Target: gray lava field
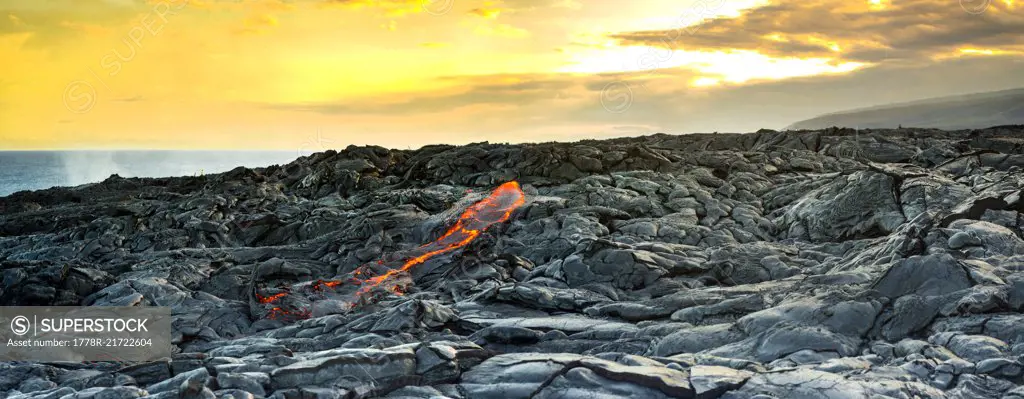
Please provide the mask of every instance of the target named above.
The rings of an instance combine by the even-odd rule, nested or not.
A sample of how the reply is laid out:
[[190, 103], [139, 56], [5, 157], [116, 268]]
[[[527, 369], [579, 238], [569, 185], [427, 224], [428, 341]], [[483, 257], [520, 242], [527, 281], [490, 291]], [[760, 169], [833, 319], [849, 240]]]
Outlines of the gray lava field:
[[436, 145], [408, 151], [365, 146], [313, 154], [282, 165], [202, 176], [163, 178], [110, 178], [95, 184], [16, 193], [0, 199], [0, 306], [158, 306], [172, 308], [172, 356], [148, 362], [0, 362], [0, 399], [257, 398], [298, 399], [383, 398], [581, 398], [987, 398], [1024, 399], [1024, 125], [959, 131], [830, 129], [739, 134], [659, 135], [568, 143]]

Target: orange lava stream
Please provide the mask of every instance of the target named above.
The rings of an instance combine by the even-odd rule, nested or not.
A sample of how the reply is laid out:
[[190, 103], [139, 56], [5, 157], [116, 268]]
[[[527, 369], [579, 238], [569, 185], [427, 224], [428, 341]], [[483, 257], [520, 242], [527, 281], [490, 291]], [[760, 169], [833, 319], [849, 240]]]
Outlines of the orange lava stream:
[[286, 318], [290, 317], [298, 319], [304, 319], [309, 317], [312, 313], [307, 309], [301, 309], [297, 311], [289, 311], [285, 310], [280, 307], [275, 307], [270, 309], [268, 313], [267, 318], [272, 319], [279, 319]]
[[282, 292], [269, 296], [262, 296], [256, 293], [257, 300], [261, 303], [267, 304], [268, 303], [272, 303], [286, 296], [287, 296], [287, 292]]
[[463, 229], [459, 231], [467, 235], [464, 239], [437, 250], [430, 251], [422, 255], [415, 257], [408, 261], [399, 269], [393, 269], [389, 270], [384, 274], [370, 279], [365, 282], [369, 283], [359, 290], [359, 294], [365, 294], [399, 272], [406, 271], [415, 265], [423, 263], [434, 256], [445, 253], [464, 246], [468, 244], [480, 234], [480, 231], [474, 230], [467, 230]]
[[[463, 212], [456, 223], [439, 238], [430, 243], [420, 246], [417, 250], [429, 250], [408, 260], [398, 269], [391, 269], [381, 275], [363, 281], [353, 277], [351, 282], [362, 287], [358, 292], [359, 295], [364, 295], [390, 278], [415, 266], [423, 263], [435, 256], [449, 252], [467, 245], [482, 234], [490, 226], [507, 221], [513, 212], [525, 203], [525, 195], [516, 181], [510, 181], [499, 186], [486, 198], [472, 205]], [[344, 283], [344, 281], [336, 280], [327, 281], [319, 280], [312, 285], [314, 290], [321, 291], [324, 287], [333, 288]], [[258, 301], [265, 304], [274, 302], [288, 295], [287, 291], [269, 296], [256, 295]], [[274, 318], [281, 315], [309, 316], [304, 312], [287, 312], [277, 306], [270, 311], [269, 317]], [[401, 296], [405, 294], [401, 287], [396, 286], [389, 290], [396, 295]], [[356, 270], [355, 276], [362, 274], [362, 270]]]
[[509, 219], [513, 211], [525, 203], [525, 195], [517, 182], [513, 181], [503, 184], [495, 189], [489, 196], [466, 209], [461, 215], [456, 223], [446, 233], [436, 240], [419, 248], [442, 247], [432, 250], [408, 260], [398, 269], [392, 269], [384, 274], [367, 280], [367, 285], [360, 289], [359, 294], [365, 294], [391, 277], [403, 271], [407, 271], [416, 265], [421, 264], [433, 257], [466, 246], [476, 238], [487, 228], [494, 224], [501, 223]]

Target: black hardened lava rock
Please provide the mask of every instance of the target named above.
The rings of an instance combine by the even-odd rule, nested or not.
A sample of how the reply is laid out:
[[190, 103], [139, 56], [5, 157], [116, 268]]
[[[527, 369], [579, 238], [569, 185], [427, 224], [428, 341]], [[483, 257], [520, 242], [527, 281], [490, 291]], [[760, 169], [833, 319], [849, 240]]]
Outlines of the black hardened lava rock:
[[[356, 147], [314, 154], [285, 165], [193, 177], [148, 179], [113, 177], [96, 184], [17, 193], [0, 199], [0, 305], [171, 306], [175, 355], [167, 360], [135, 365], [0, 363], [0, 398], [69, 398], [392, 398], [1024, 398], [1024, 199], [1024, 125], [965, 131], [840, 129], [740, 134], [659, 135], [572, 143], [437, 145], [414, 150]], [[465, 216], [503, 183], [517, 181], [525, 199], [504, 214], [480, 212], [469, 225]]]

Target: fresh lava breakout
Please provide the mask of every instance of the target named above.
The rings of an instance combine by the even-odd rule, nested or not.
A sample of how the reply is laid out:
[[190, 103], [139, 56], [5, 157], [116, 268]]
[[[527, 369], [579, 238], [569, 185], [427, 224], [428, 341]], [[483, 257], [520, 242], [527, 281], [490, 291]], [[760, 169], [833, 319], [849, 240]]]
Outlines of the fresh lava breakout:
[[[425, 262], [435, 256], [453, 251], [467, 245], [482, 234], [487, 229], [493, 225], [502, 223], [508, 220], [513, 212], [525, 203], [525, 195], [517, 181], [510, 181], [499, 186], [486, 198], [472, 205], [463, 212], [455, 224], [436, 240], [413, 250], [414, 255], [403, 263], [401, 267], [389, 270], [384, 274], [364, 280], [354, 279], [350, 283], [361, 286], [358, 292], [359, 297], [365, 295], [392, 277]], [[290, 316], [301, 318], [309, 317], [309, 310], [287, 311], [279, 307], [273, 307], [267, 317]], [[258, 302], [270, 305], [287, 296], [289, 292], [281, 292], [267, 296], [256, 295]], [[321, 290], [325, 287], [333, 288], [346, 282], [338, 280], [318, 281], [313, 284], [314, 290]], [[403, 295], [401, 287], [397, 286], [390, 290], [397, 295]], [[358, 277], [362, 272], [358, 270], [353, 274]]]
[[516, 181], [510, 181], [496, 188], [489, 196], [466, 209], [455, 224], [446, 233], [436, 240], [417, 249], [421, 254], [413, 257], [405, 262], [401, 268], [390, 270], [384, 274], [367, 280], [358, 293], [365, 294], [397, 273], [411, 269], [415, 265], [421, 264], [433, 257], [463, 247], [473, 241], [484, 231], [491, 226], [508, 220], [513, 211], [525, 203], [525, 195]]

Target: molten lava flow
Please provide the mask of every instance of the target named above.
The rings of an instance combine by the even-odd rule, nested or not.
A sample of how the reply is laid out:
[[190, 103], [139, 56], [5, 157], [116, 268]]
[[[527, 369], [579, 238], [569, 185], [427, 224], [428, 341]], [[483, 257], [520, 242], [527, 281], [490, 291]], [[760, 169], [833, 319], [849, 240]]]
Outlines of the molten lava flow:
[[458, 221], [441, 237], [417, 249], [423, 253], [408, 260], [398, 269], [392, 269], [382, 275], [369, 279], [359, 293], [365, 294], [391, 277], [424, 262], [433, 257], [463, 247], [479, 236], [482, 232], [492, 225], [508, 220], [514, 210], [525, 203], [525, 195], [517, 182], [513, 181], [501, 185], [493, 191], [491, 195], [471, 206], [463, 212]]
[[[428, 260], [433, 257], [466, 246], [491, 226], [508, 220], [513, 211], [525, 203], [525, 195], [517, 182], [511, 181], [498, 187], [486, 198], [472, 205], [463, 212], [456, 223], [439, 238], [414, 250], [420, 253], [405, 261], [400, 268], [390, 270], [379, 276], [364, 280], [360, 277], [365, 271], [361, 268], [353, 272], [353, 276], [348, 282], [354, 285], [362, 286], [357, 294], [363, 296], [392, 277]], [[283, 317], [306, 318], [310, 316], [309, 310], [286, 311], [280, 307], [273, 307], [267, 317], [275, 319]], [[313, 292], [322, 292], [329, 288], [332, 289], [346, 283], [342, 280], [318, 280], [309, 286]], [[289, 290], [269, 296], [256, 295], [257, 301], [263, 304], [271, 304], [289, 295]], [[396, 295], [401, 296], [405, 294], [404, 288], [396, 285], [387, 290]], [[384, 264], [381, 259], [377, 264]]]
[[343, 281], [337, 280], [318, 280], [312, 285], [312, 289], [319, 292], [324, 290], [324, 287], [330, 288], [334, 288], [343, 284]]
[[296, 311], [288, 311], [280, 307], [273, 307], [268, 311], [267, 318], [277, 320], [304, 319], [309, 318], [312, 312], [308, 309], [300, 309]]
[[281, 292], [276, 294], [268, 296], [263, 296], [256, 294], [258, 302], [265, 304], [275, 302], [283, 297], [287, 296], [287, 292]]

